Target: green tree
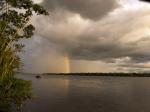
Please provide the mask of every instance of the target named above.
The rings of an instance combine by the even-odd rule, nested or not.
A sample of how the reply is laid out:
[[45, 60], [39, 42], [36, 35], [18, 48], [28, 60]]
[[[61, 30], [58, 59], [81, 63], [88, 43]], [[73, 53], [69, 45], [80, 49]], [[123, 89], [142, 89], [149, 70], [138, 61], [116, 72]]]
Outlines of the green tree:
[[31, 87], [31, 82], [22, 80], [20, 79], [16, 79], [14, 76], [15, 72], [20, 68], [21, 62], [19, 57], [17, 54], [21, 51], [24, 46], [24, 45], [20, 43], [21, 38], [22, 39], [27, 39], [32, 37], [34, 33], [35, 27], [31, 24], [29, 24], [30, 20], [33, 15], [48, 15], [47, 11], [41, 6], [37, 4], [33, 3], [33, 1], [31, 0], [0, 0], [0, 112], [10, 112], [11, 110], [11, 104], [15, 104], [18, 109], [22, 106], [23, 101], [26, 100], [32, 96]]
[[31, 0], [1, 0], [0, 3], [0, 81], [2, 81], [9, 78], [12, 78], [15, 72], [20, 66], [20, 60], [17, 54], [18, 51], [19, 53], [24, 46], [25, 45], [20, 44], [19, 41], [21, 39], [27, 39], [32, 37], [34, 33], [35, 27], [31, 24], [29, 24], [29, 22], [32, 16], [36, 14], [39, 15], [48, 15], [48, 12], [41, 6], [37, 4], [36, 4]]

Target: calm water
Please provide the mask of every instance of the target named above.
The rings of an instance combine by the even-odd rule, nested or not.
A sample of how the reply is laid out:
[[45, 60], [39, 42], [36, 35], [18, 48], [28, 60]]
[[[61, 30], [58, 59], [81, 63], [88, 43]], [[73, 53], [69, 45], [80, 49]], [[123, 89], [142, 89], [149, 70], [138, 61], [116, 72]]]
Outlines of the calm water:
[[23, 110], [23, 112], [150, 112], [150, 78], [122, 77], [99, 77], [95, 76], [91, 77], [85, 76], [44, 76], [43, 75], [41, 79], [36, 79], [34, 75], [22, 75], [18, 76], [20, 77], [27, 80], [31, 80], [33, 85], [33, 93], [35, 97], [32, 101], [28, 101], [25, 106]]

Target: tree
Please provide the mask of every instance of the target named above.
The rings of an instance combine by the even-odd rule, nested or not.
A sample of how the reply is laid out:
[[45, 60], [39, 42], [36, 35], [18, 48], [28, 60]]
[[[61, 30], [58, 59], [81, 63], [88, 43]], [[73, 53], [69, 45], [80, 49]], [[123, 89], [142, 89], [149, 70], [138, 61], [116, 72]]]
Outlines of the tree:
[[41, 6], [37, 4], [33, 3], [33, 1], [31, 0], [0, 0], [0, 111], [4, 111], [6, 112], [10, 110], [11, 106], [12, 103], [17, 105], [17, 108], [20, 108], [24, 100], [25, 100], [31, 97], [31, 84], [29, 81], [25, 81], [20, 79], [16, 79], [14, 76], [16, 69], [17, 71], [20, 67], [21, 63], [19, 56], [16, 54], [21, 51], [24, 46], [24, 45], [20, 43], [21, 38], [22, 39], [27, 39], [32, 37], [34, 33], [35, 28], [32, 24], [28, 24], [32, 16], [36, 14], [39, 15], [48, 15], [47, 11]]
[[48, 12], [41, 6], [37, 4], [33, 3], [33, 1], [31, 0], [1, 0], [0, 3], [0, 81], [13, 77], [15, 70], [18, 70], [16, 69], [20, 68], [20, 59], [17, 54], [18, 51], [19, 53], [24, 46], [25, 45], [20, 44], [19, 41], [21, 39], [27, 39], [32, 37], [34, 33], [35, 27], [31, 24], [29, 24], [29, 22], [32, 16], [36, 14], [39, 15], [48, 15]]

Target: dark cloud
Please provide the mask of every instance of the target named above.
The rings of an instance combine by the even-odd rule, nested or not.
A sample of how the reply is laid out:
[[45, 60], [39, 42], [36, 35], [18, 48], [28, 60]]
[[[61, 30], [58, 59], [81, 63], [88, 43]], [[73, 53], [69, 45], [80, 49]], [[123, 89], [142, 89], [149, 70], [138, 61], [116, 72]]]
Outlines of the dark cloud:
[[[133, 60], [138, 63], [143, 62], [150, 60], [150, 53], [148, 49], [150, 48], [150, 40], [149, 36], [145, 37], [142, 36], [144, 33], [140, 31], [144, 31], [145, 33], [145, 27], [149, 27], [149, 25], [145, 24], [148, 19], [149, 21], [149, 18], [145, 18], [145, 17], [148, 13], [142, 12], [144, 13], [139, 14], [131, 12], [124, 12], [124, 14], [117, 14], [121, 18], [112, 17], [108, 17], [99, 21], [95, 22], [93, 22], [85, 20], [79, 16], [74, 15], [72, 16], [67, 16], [67, 18], [68, 19], [59, 21], [55, 19], [49, 20], [38, 19], [35, 21], [39, 23], [40, 24], [36, 27], [38, 28], [37, 33], [40, 37], [45, 38], [47, 42], [52, 43], [58, 48], [59, 52], [63, 52], [68, 54], [72, 59], [87, 60], [101, 60], [107, 62], [111, 62], [115, 59], [126, 57], [130, 57]], [[41, 28], [41, 24], [46, 27], [45, 28]], [[130, 41], [128, 40], [133, 40], [134, 41]], [[123, 25], [123, 27], [120, 26]], [[128, 26], [133, 26], [131, 27]]]
[[[140, 71], [140, 68], [145, 68], [146, 70], [150, 67], [140, 63], [145, 63], [150, 61], [150, 54], [149, 50], [150, 46], [150, 26], [149, 22], [150, 18], [148, 10], [127, 10], [120, 8], [114, 12], [108, 15], [107, 14], [115, 9], [117, 5], [116, 0], [46, 0], [42, 3], [47, 6], [52, 13], [47, 17], [40, 17], [34, 18], [32, 22], [35, 23], [36, 29], [36, 37], [33, 43], [29, 44], [27, 51], [28, 56], [25, 56], [31, 59], [24, 59], [26, 64], [28, 62], [28, 68], [35, 68], [30, 66], [33, 63], [37, 64], [42, 63], [41, 66], [36, 69], [40, 68], [39, 71], [43, 67], [43, 72], [46, 67], [44, 67], [46, 60], [49, 60], [47, 64], [47, 72], [51, 68], [56, 68], [54, 67], [49, 67], [54, 63], [59, 63], [55, 57], [67, 55], [71, 60], [80, 61], [76, 65], [80, 64], [81, 66], [91, 64], [89, 63], [94, 62], [92, 66], [98, 70], [99, 67], [93, 65], [98, 62], [103, 62], [100, 64], [95, 64], [99, 66], [102, 65], [104, 68], [104, 63], [106, 64], [105, 67], [111, 63], [111, 67], [107, 68], [107, 69], [115, 71], [117, 67], [119, 71]], [[50, 56], [56, 54], [60, 56]], [[92, 21], [88, 19], [96, 20], [98, 21]], [[88, 66], [87, 69], [92, 68]], [[49, 64], [51, 60], [52, 64]], [[77, 71], [78, 67], [75, 71]], [[26, 60], [31, 60], [27, 61]]]
[[118, 3], [116, 2], [119, 0], [44, 0], [43, 5], [47, 7], [51, 12], [55, 10], [65, 10], [75, 13], [79, 14], [83, 17], [88, 18], [94, 20], [98, 20], [107, 14], [112, 11], [117, 7], [118, 7]]
[[[120, 41], [116, 40], [113, 41], [109, 39], [105, 38], [98, 40], [97, 41], [97, 37], [94, 41], [94, 39], [89, 41], [86, 41], [89, 39], [84, 40], [78, 40], [78, 42], [74, 45], [67, 45], [67, 49], [71, 57], [74, 59], [98, 60], [102, 60], [108, 62], [110, 61], [111, 62], [115, 59], [117, 59], [125, 57], [130, 57], [133, 61], [137, 63], [146, 62], [150, 60], [150, 53], [148, 49], [150, 48], [150, 38], [143, 39], [143, 38], [139, 40], [134, 42], [130, 42], [125, 44], [126, 43], [121, 43]], [[94, 37], [88, 37], [90, 38], [88, 39], [92, 38]]]

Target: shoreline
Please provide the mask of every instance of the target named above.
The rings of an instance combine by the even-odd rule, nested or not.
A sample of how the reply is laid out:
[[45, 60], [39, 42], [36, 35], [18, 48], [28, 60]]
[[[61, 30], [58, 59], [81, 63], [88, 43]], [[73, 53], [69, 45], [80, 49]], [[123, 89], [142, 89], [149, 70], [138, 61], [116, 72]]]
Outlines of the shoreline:
[[59, 76], [99, 76], [114, 77], [150, 77], [150, 73], [36, 73], [38, 74], [34, 73], [28, 73], [20, 72], [16, 72], [17, 74], [32, 75], [36, 75], [36, 76], [40, 75], [40, 76], [44, 75]]
[[104, 76], [108, 77], [106, 76], [117, 77], [150, 77], [150, 73], [45, 73], [41, 75], [54, 75], [59, 76], [57, 75], [62, 76], [60, 75], [65, 76]]

